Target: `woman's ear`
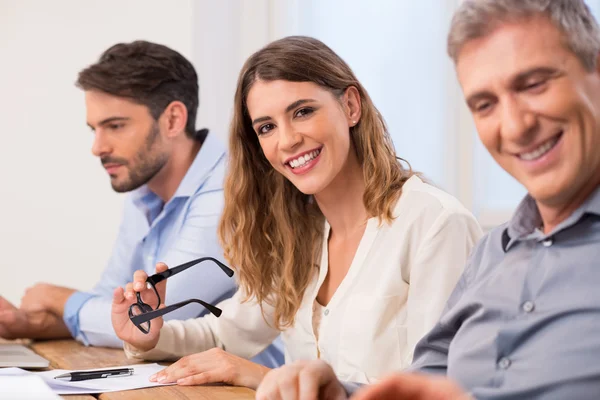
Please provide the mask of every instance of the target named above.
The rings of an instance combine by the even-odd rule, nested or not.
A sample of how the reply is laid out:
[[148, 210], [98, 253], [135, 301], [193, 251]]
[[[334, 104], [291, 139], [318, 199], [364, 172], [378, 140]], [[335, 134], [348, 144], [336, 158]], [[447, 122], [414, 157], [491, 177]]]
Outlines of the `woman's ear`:
[[344, 99], [344, 106], [346, 113], [348, 121], [348, 126], [351, 127], [357, 125], [360, 120], [361, 116], [361, 101], [360, 94], [358, 90], [355, 86], [351, 86], [346, 89], [343, 97]]

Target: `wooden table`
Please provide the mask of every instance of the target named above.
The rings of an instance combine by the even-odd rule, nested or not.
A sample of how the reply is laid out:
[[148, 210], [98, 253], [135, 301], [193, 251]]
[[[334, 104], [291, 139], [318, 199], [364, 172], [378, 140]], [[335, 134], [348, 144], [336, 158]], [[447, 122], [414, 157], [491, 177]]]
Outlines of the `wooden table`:
[[[50, 361], [52, 368], [69, 369], [76, 369], [99, 368], [132, 364], [137, 362], [126, 358], [124, 352], [119, 349], [113, 349], [93, 347], [86, 347], [73, 340], [55, 340], [49, 341], [34, 342], [29, 346], [36, 352]], [[207, 400], [254, 399], [255, 393], [252, 389], [223, 385], [206, 385], [189, 387], [173, 386], [167, 386], [116, 392], [104, 393], [99, 395], [99, 400], [169, 399], [186, 400]], [[75, 396], [69, 395], [62, 397], [69, 400], [91, 400], [95, 398], [89, 395], [83, 396]]]

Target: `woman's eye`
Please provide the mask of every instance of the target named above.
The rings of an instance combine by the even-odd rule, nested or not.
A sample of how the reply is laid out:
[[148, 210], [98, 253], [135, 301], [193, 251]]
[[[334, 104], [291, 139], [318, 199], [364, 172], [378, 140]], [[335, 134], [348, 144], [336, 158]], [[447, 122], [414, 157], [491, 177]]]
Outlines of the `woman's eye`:
[[265, 134], [272, 130], [274, 126], [272, 125], [274, 124], [266, 124], [259, 127], [258, 132], [259, 135]]
[[296, 117], [303, 117], [308, 115], [314, 112], [315, 111], [311, 108], [302, 108], [298, 110], [297, 110], [295, 114]]

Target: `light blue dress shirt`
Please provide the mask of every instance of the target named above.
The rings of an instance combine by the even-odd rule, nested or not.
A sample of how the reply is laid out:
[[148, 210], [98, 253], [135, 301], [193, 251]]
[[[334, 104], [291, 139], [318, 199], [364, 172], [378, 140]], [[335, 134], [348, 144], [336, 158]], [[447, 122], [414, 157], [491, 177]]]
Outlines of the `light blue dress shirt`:
[[[114, 289], [131, 281], [135, 270], [142, 269], [150, 275], [154, 273], [156, 262], [163, 262], [172, 267], [202, 256], [211, 256], [222, 260], [222, 250], [217, 239], [217, 226], [224, 203], [223, 195], [226, 149], [214, 134], [209, 134], [173, 197], [164, 206], [161, 199], [145, 186], [134, 191], [127, 197], [120, 229], [110, 260], [99, 281], [90, 293], [76, 292], [67, 301], [64, 312], [64, 320], [73, 337], [87, 345], [114, 347], [121, 347], [122, 343], [114, 332], [111, 321], [111, 304]], [[213, 304], [232, 296], [236, 289], [235, 279], [229, 277], [212, 262], [205, 261], [169, 279], [167, 285], [166, 304], [171, 304], [192, 298], [197, 298]], [[274, 367], [284, 364], [282, 345], [280, 339], [253, 360], [269, 367]], [[194, 318], [205, 314], [207, 310], [199, 304], [190, 304], [165, 316], [165, 320]]]

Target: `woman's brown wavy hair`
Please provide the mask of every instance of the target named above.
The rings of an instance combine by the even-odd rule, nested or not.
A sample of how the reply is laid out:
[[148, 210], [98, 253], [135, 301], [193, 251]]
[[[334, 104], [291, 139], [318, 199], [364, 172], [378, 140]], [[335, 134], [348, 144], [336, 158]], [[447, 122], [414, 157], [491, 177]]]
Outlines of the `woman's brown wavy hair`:
[[347, 64], [334, 52], [320, 41], [310, 37], [292, 36], [271, 43], [251, 56], [241, 70], [236, 89], [230, 133], [228, 174], [225, 183], [225, 206], [219, 229], [219, 236], [228, 262], [237, 268], [240, 286], [247, 297], [274, 306], [274, 326], [281, 330], [292, 325], [306, 289], [319, 263], [325, 218], [309, 195], [305, 195], [273, 168], [263, 154], [256, 134], [253, 129], [246, 102], [249, 91], [257, 80], [268, 81], [283, 80], [295, 82], [312, 82], [340, 97], [348, 87], [354, 86], [360, 94], [362, 113], [359, 123], [348, 130], [365, 179], [364, 204], [368, 214], [390, 223], [393, 209], [404, 183], [412, 174], [410, 166], [406, 169], [399, 163], [385, 123], [369, 96]]

